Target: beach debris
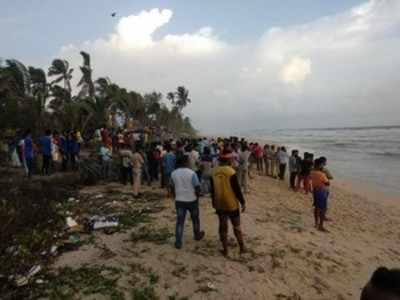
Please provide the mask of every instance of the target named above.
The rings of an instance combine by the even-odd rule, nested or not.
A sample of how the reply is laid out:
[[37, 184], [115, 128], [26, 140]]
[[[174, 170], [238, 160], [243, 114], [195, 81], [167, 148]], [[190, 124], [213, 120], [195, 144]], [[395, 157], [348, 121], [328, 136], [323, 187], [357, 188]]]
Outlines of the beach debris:
[[216, 291], [217, 289], [213, 283], [212, 282], [208, 282], [207, 285], [208, 288], [212, 291]]
[[102, 194], [98, 194], [92, 198], [97, 199], [105, 198], [104, 197], [104, 195]]
[[52, 245], [49, 252], [51, 256], [52, 254], [54, 257], [57, 253], [58, 247], [57, 245]]
[[32, 277], [33, 277], [42, 270], [42, 267], [39, 265], [35, 265], [28, 271], [27, 275], [17, 275], [15, 278], [15, 284], [19, 287], [21, 287], [27, 285]]
[[69, 216], [69, 217], [66, 218], [66, 223], [69, 228], [72, 228], [78, 226], [78, 224], [73, 218]]
[[69, 197], [68, 200], [68, 202], [73, 202], [77, 200], [73, 197]]
[[287, 295], [280, 293], [275, 295], [276, 299], [278, 300], [282, 299], [283, 300], [283, 299], [290, 300], [302, 300], [302, 297], [298, 294], [295, 292], [291, 295]]
[[68, 238], [68, 241], [73, 244], [78, 244], [80, 241], [80, 237], [78, 235], [74, 234], [72, 236], [71, 234]]
[[213, 292], [217, 292], [218, 290], [214, 284], [215, 283], [210, 282], [206, 282], [208, 283], [205, 285], [200, 286], [196, 292], [206, 293]]
[[29, 279], [25, 276], [18, 275], [17, 277], [16, 275], [15, 282], [16, 286], [21, 287], [27, 285], [29, 283]]
[[117, 227], [119, 224], [118, 218], [114, 216], [91, 216], [93, 217], [89, 218], [88, 227], [89, 225], [89, 230], [96, 230], [113, 227]]

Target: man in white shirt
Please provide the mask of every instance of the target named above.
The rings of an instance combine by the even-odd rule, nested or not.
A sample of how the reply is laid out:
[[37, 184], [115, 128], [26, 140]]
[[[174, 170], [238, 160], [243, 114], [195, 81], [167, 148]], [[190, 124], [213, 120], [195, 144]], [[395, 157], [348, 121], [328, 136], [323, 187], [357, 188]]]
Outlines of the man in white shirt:
[[112, 165], [112, 154], [110, 150], [105, 143], [101, 146], [100, 151], [100, 152], [102, 167], [102, 174], [104, 179], [107, 179], [109, 176]]
[[175, 200], [177, 216], [176, 227], [176, 239], [175, 246], [178, 250], [182, 248], [182, 242], [184, 226], [187, 210], [190, 213], [193, 227], [194, 239], [198, 241], [204, 237], [205, 233], [200, 230], [199, 205], [198, 199], [200, 194], [200, 183], [196, 173], [188, 167], [189, 161], [189, 157], [186, 155], [182, 155], [177, 162], [177, 169], [171, 173], [171, 178], [172, 192], [174, 196]]
[[279, 178], [280, 180], [284, 180], [286, 171], [286, 167], [289, 159], [289, 157], [286, 151], [286, 148], [284, 147], [280, 147], [277, 153], [277, 161], [279, 168]]

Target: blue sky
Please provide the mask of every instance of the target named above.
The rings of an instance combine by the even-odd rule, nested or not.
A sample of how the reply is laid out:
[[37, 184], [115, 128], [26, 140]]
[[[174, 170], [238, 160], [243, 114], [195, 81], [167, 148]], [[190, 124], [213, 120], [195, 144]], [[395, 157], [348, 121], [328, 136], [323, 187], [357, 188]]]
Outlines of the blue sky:
[[2, 42], [0, 57], [16, 58], [29, 63], [36, 63], [45, 64], [64, 44], [79, 43], [107, 35], [116, 24], [118, 19], [109, 17], [111, 12], [116, 11], [119, 16], [133, 14], [143, 10], [154, 8], [168, 8], [174, 12], [174, 18], [166, 27], [161, 29], [157, 34], [162, 34], [167, 31], [171, 33], [178, 33], [191, 32], [205, 25], [213, 27], [220, 37], [233, 43], [239, 43], [251, 41], [257, 38], [271, 26], [283, 26], [308, 22], [322, 16], [334, 14], [347, 9], [363, 1], [357, 0], [257, 0], [246, 1], [238, 0], [166, 1], [136, 0], [11, 0], [0, 0], [0, 34]]
[[[47, 68], [54, 57], [67, 59], [75, 69], [74, 77], [79, 78], [79, 67], [81, 63], [80, 50], [91, 53], [94, 77], [107, 76], [121, 86], [144, 93], [156, 90], [165, 94], [183, 84], [189, 89], [192, 102], [184, 111], [193, 121], [196, 127], [206, 133], [225, 132], [262, 128], [323, 127], [397, 124], [400, 111], [400, 84], [400, 0], [256, 0], [252, 1], [226, 0], [181, 1], [71, 0], [0, 0], [0, 57], [18, 59], [26, 64]], [[115, 19], [110, 16], [111, 12], [117, 12]]]

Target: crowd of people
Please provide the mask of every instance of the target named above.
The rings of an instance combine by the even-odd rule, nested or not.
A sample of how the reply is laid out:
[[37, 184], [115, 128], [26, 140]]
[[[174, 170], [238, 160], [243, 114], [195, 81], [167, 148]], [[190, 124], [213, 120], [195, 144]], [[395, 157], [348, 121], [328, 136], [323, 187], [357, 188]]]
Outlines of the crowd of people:
[[[232, 223], [233, 231], [242, 254], [247, 251], [241, 229], [241, 213], [246, 210], [245, 195], [250, 192], [249, 182], [255, 175], [266, 176], [282, 181], [288, 178], [288, 187], [295, 192], [312, 193], [314, 210], [315, 225], [318, 230], [325, 231], [324, 223], [328, 206], [329, 186], [333, 177], [327, 166], [327, 161], [325, 157], [314, 158], [314, 154], [305, 152], [301, 158], [298, 150], [294, 149], [289, 157], [285, 146], [263, 145], [234, 137], [226, 138], [172, 139], [162, 142], [158, 140], [152, 142], [145, 132], [136, 132], [124, 130], [109, 130], [101, 128], [94, 133], [95, 154], [102, 167], [102, 176], [106, 179], [115, 164], [119, 167], [121, 185], [131, 183], [134, 197], [141, 197], [141, 182], [146, 181], [148, 185], [158, 184], [174, 197], [176, 212], [176, 224], [175, 247], [180, 250], [183, 246], [183, 234], [186, 215], [190, 214], [192, 222], [194, 239], [198, 241], [203, 239], [205, 233], [201, 228], [199, 202], [201, 196], [209, 194], [219, 222], [219, 236], [222, 246], [221, 254], [228, 256], [228, 222]], [[58, 171], [73, 171], [78, 169], [81, 147], [84, 142], [78, 130], [61, 132], [46, 130], [40, 138], [34, 140], [29, 129], [23, 135], [19, 133], [9, 144], [10, 155], [13, 165], [23, 167], [28, 177], [32, 177], [34, 156], [41, 156], [41, 174], [46, 176]], [[370, 281], [363, 289], [361, 299], [386, 299], [398, 299], [400, 293], [398, 287], [400, 271], [379, 268], [373, 275]]]
[[10, 155], [10, 159], [14, 167], [23, 167], [27, 176], [30, 178], [34, 172], [34, 162], [35, 156], [41, 156], [41, 174], [47, 176], [54, 172], [58, 171], [77, 170], [77, 164], [79, 160], [81, 148], [83, 140], [79, 131], [66, 130], [61, 133], [56, 131], [46, 130], [38, 139], [34, 140], [32, 136], [31, 130], [26, 130], [24, 133], [18, 132], [13, 140], [11, 140], [8, 147]]
[[[323, 157], [315, 159], [313, 154], [305, 152], [301, 158], [298, 150], [294, 149], [289, 157], [286, 147], [267, 144], [263, 145], [234, 137], [227, 138], [171, 139], [165, 141], [151, 140], [145, 131], [110, 130], [104, 127], [95, 131], [93, 139], [95, 146], [95, 154], [101, 165], [103, 179], [108, 179], [116, 164], [120, 168], [119, 177], [122, 184], [131, 184], [133, 188], [133, 196], [141, 197], [141, 184], [143, 180], [149, 185], [159, 181], [161, 188], [166, 188], [168, 195], [177, 190], [173, 173], [177, 168], [182, 167], [182, 159], [186, 157], [185, 167], [193, 172], [197, 179], [193, 181], [199, 184], [198, 195], [210, 194], [213, 198], [220, 185], [229, 186], [233, 191], [218, 193], [231, 196], [228, 212], [239, 207], [232, 202], [245, 206], [243, 194], [249, 193], [249, 180], [256, 174], [282, 180], [288, 179], [288, 185], [294, 192], [301, 191], [307, 194], [312, 192], [314, 201], [314, 215], [316, 228], [326, 232], [324, 225], [328, 205], [329, 183], [333, 178], [327, 167], [327, 159]], [[28, 177], [32, 176], [34, 155], [41, 155], [41, 175], [48, 175], [52, 172], [60, 171], [77, 170], [83, 141], [79, 131], [65, 131], [60, 134], [55, 131], [46, 130], [41, 137], [33, 141], [31, 133], [28, 129], [23, 136], [17, 136], [14, 142], [13, 163], [24, 167]], [[240, 233], [239, 218], [235, 218], [228, 214], [238, 238], [239, 244], [243, 244]], [[227, 218], [220, 218], [221, 240], [225, 240], [224, 235]], [[219, 179], [225, 176], [234, 178], [230, 182], [221, 183]], [[221, 169], [225, 170], [224, 175], [215, 177]], [[221, 201], [216, 197], [213, 202], [215, 207]], [[196, 193], [190, 197], [198, 198]], [[177, 239], [178, 246], [182, 243]], [[179, 227], [176, 234], [179, 235]]]

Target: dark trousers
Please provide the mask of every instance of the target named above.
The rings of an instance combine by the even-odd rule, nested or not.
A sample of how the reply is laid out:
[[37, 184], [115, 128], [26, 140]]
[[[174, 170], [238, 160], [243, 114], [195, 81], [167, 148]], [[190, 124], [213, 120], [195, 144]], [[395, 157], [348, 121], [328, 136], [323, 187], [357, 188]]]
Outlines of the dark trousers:
[[27, 170], [28, 174], [27, 173], [28, 177], [30, 177], [32, 176], [33, 166], [33, 158], [31, 157], [26, 157], [25, 160]]
[[198, 239], [200, 235], [200, 227], [199, 208], [199, 204], [198, 200], [190, 202], [186, 202], [176, 201], [175, 203], [177, 216], [176, 223], [176, 246], [181, 247], [182, 245], [183, 233], [185, 220], [187, 211], [189, 211], [192, 221], [193, 230], [194, 238]]
[[71, 153], [70, 155], [69, 153], [71, 164], [71, 166], [72, 170], [76, 170], [77, 168], [76, 159], [78, 155], [73, 153]]
[[290, 175], [290, 186], [292, 189], [296, 189], [296, 182], [297, 172], [291, 172]]
[[69, 159], [69, 155], [67, 153], [63, 153], [62, 156], [62, 171], [67, 171]]
[[256, 160], [257, 165], [257, 169], [259, 172], [263, 172], [263, 158], [261, 157], [257, 157]]
[[286, 164], [280, 164], [279, 167], [279, 176], [280, 180], [284, 180], [285, 176], [286, 168]]
[[49, 155], [45, 155], [43, 154], [42, 170], [42, 174], [45, 175], [50, 175], [50, 172], [51, 158], [53, 158]]
[[121, 176], [122, 182], [125, 186], [127, 184], [127, 180], [129, 180], [130, 184], [133, 185], [133, 181], [132, 168], [130, 167], [121, 167]]
[[159, 177], [159, 162], [157, 161], [151, 161], [149, 164], [149, 169], [150, 177], [151, 181], [158, 181]]
[[144, 178], [149, 186], [151, 185], [151, 180], [148, 164], [149, 163], [145, 163], [143, 166], [142, 170], [142, 174], [143, 178]]

